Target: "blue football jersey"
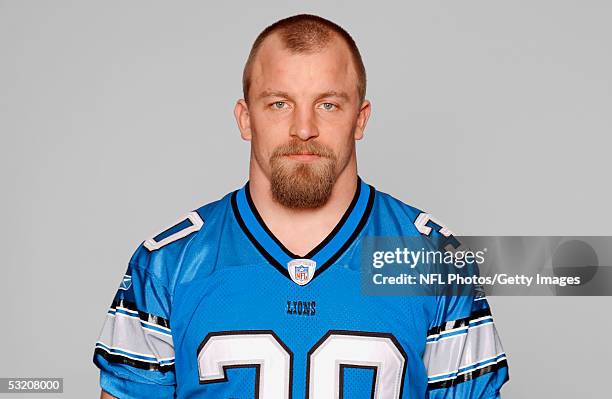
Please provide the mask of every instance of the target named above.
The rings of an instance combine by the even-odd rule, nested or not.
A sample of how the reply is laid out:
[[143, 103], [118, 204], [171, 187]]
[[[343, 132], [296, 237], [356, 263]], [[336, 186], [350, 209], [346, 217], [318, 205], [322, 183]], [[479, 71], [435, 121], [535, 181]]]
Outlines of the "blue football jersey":
[[506, 358], [485, 296], [381, 296], [361, 294], [358, 241], [364, 236], [419, 236], [450, 235], [450, 231], [423, 212], [377, 190], [360, 179], [353, 200], [336, 227], [321, 243], [304, 256], [292, 253], [269, 231], [251, 199], [248, 185], [190, 213], [173, 226], [141, 244], [132, 257], [108, 313], [94, 352], [94, 362], [100, 369], [101, 388], [118, 398], [317, 399], [498, 398], [500, 388], [509, 378]]

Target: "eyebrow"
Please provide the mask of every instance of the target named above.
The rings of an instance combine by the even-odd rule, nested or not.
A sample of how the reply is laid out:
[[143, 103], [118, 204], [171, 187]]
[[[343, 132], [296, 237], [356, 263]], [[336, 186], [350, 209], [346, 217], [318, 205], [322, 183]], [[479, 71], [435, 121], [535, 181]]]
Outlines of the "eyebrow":
[[337, 97], [342, 99], [346, 101], [350, 101], [350, 98], [348, 94], [344, 92], [339, 92], [331, 90], [323, 93], [318, 96], [317, 99], [325, 98], [330, 97]]
[[[322, 93], [317, 96], [317, 100], [324, 98], [331, 97], [337, 97], [342, 99], [348, 102], [350, 99], [348, 93], [331, 90]], [[257, 97], [261, 99], [269, 97], [275, 97], [292, 98], [287, 92], [274, 90], [265, 90]]]
[[264, 90], [258, 97], [258, 98], [275, 97], [281, 97], [290, 98], [290, 95], [287, 93], [282, 91], [270, 90]]

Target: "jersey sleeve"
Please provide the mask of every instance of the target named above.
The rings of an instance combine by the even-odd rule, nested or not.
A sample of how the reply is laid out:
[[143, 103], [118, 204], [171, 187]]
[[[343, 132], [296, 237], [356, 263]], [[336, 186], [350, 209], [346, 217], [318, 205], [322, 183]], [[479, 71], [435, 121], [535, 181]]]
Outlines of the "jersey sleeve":
[[[450, 284], [441, 289], [442, 294], [437, 296], [435, 315], [429, 326], [423, 359], [428, 375], [427, 388], [427, 399], [492, 399], [501, 398], [500, 389], [509, 379], [507, 359], [494, 323], [490, 308], [482, 287], [474, 284], [459, 288]], [[453, 247], [457, 249], [462, 245], [453, 232], [426, 213], [420, 213], [414, 223], [420, 233], [433, 239], [432, 243], [437, 250], [444, 250]], [[471, 262], [459, 268], [466, 274], [480, 275], [477, 263]], [[437, 269], [445, 274], [456, 273], [459, 269], [453, 269], [450, 273], [447, 265]]]
[[429, 330], [423, 359], [428, 373], [428, 399], [448, 399], [452, 398], [473, 399], [479, 398], [486, 399], [500, 398], [500, 389], [509, 378], [506, 356], [499, 338], [486, 297], [482, 293], [469, 296], [440, 296], [436, 317]]
[[100, 370], [100, 385], [103, 390], [118, 398], [141, 398], [145, 397], [166, 398], [173, 398], [175, 390], [174, 351], [170, 322], [171, 303], [169, 291], [160, 279], [148, 271], [149, 258], [141, 245], [133, 256], [107, 313], [105, 322], [94, 350], [94, 363]]

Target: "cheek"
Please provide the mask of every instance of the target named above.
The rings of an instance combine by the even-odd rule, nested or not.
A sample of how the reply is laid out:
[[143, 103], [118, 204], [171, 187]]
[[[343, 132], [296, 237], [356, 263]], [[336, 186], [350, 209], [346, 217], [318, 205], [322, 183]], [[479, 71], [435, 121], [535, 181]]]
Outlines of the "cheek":
[[284, 112], [280, 111], [274, 112], [264, 109], [266, 108], [258, 104], [256, 109], [251, 112], [251, 122], [253, 123], [261, 129], [265, 129], [267, 131], [274, 131], [281, 130], [283, 126], [285, 126], [289, 124], [291, 120], [291, 115], [289, 111]]
[[351, 157], [352, 154], [355, 148], [355, 141], [352, 139], [345, 141], [339, 150], [338, 157], [339, 155], [339, 161], [343, 163], [347, 163]]
[[279, 146], [285, 144], [284, 136], [278, 131], [278, 127], [270, 126], [254, 126], [251, 145], [256, 156], [262, 161], [268, 161], [275, 149]]
[[356, 116], [352, 113], [345, 111], [338, 113], [332, 113], [328, 115], [322, 114], [320, 118], [321, 123], [325, 128], [327, 130], [335, 132], [334, 136], [339, 138], [339, 140], [350, 140], [354, 139], [354, 131], [356, 126], [357, 120]]
[[285, 116], [276, 115], [272, 112], [255, 112], [251, 114], [251, 125], [253, 129], [259, 136], [261, 141], [270, 141], [279, 140], [288, 135], [288, 118]]
[[345, 120], [340, 123], [326, 127], [325, 134], [321, 135], [321, 141], [327, 141], [327, 145], [331, 147], [340, 159], [341, 155], [350, 156], [355, 144], [354, 134], [355, 128], [354, 120], [349, 121]]
[[355, 141], [351, 138], [346, 137], [346, 134], [341, 137], [335, 137], [331, 140], [320, 140], [321, 143], [331, 149], [336, 156], [338, 164], [343, 165], [347, 163], [351, 156], [354, 149]]

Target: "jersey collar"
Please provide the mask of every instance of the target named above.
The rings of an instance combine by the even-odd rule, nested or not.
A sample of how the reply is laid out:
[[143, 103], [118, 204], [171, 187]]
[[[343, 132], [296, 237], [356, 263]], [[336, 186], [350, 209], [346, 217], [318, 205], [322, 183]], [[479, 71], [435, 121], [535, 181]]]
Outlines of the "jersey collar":
[[277, 269], [285, 276], [289, 277], [287, 266], [291, 260], [306, 258], [316, 262], [317, 267], [313, 278], [319, 275], [339, 258], [342, 254], [352, 243], [359, 234], [366, 222], [371, 211], [375, 193], [375, 189], [358, 178], [356, 191], [350, 204], [340, 220], [327, 237], [307, 254], [303, 256], [296, 255], [289, 250], [276, 238], [265, 224], [251, 199], [248, 182], [240, 189], [232, 193], [231, 201], [234, 214], [238, 223], [248, 238], [262, 255]]

